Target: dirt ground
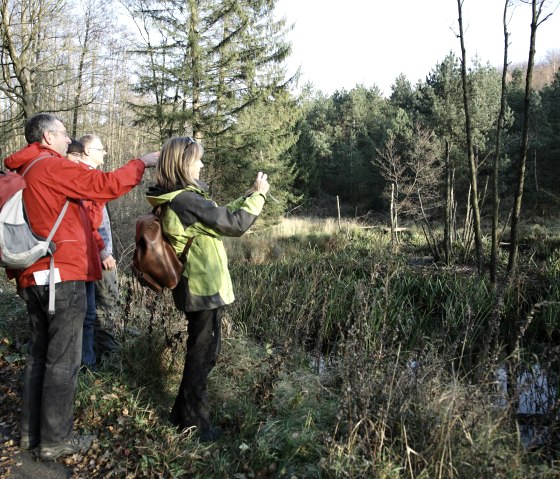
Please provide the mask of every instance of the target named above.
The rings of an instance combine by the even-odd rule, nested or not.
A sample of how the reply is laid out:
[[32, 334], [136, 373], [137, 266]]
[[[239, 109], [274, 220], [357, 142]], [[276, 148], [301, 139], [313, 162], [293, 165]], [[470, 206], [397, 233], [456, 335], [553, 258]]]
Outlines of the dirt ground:
[[19, 449], [19, 428], [21, 385], [21, 375], [23, 367], [23, 362], [15, 359], [11, 354], [0, 354], [0, 478], [13, 479], [64, 479], [72, 477], [72, 471], [62, 463], [49, 461], [44, 462], [35, 457], [33, 452]]
[[13, 428], [8, 425], [12, 422], [12, 418], [0, 417], [0, 477], [8, 479], [66, 479], [72, 477], [72, 472], [62, 464], [50, 461], [42, 461], [35, 457], [34, 453], [30, 451], [21, 450], [18, 445], [19, 441]]

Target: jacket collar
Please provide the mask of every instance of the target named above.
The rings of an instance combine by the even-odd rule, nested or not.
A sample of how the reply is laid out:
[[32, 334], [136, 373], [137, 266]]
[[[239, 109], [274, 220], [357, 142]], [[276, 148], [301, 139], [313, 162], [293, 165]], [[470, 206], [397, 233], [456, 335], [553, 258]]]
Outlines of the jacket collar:
[[60, 158], [64, 158], [63, 156], [38, 142], [29, 145], [23, 148], [9, 156], [4, 160], [4, 164], [11, 170], [18, 170], [27, 163], [41, 155], [50, 154], [54, 157]]

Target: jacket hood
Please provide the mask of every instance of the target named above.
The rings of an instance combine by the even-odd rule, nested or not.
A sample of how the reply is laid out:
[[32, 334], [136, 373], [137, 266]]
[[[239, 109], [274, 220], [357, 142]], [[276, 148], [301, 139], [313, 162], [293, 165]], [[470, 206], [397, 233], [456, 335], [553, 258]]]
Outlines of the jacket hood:
[[208, 188], [206, 184], [201, 181], [199, 181], [197, 186], [192, 185], [185, 188], [180, 188], [176, 190], [170, 191], [166, 190], [162, 188], [157, 185], [149, 187], [149, 188], [146, 194], [146, 197], [151, 206], [156, 207], [172, 200], [176, 196], [181, 193], [185, 191], [192, 191], [198, 193], [202, 195], [206, 195]]
[[41, 143], [37, 142], [27, 146], [7, 157], [4, 161], [5, 166], [11, 170], [18, 170], [29, 161], [36, 158], [42, 154], [50, 154], [55, 157], [64, 158], [59, 154], [50, 148], [43, 146]]

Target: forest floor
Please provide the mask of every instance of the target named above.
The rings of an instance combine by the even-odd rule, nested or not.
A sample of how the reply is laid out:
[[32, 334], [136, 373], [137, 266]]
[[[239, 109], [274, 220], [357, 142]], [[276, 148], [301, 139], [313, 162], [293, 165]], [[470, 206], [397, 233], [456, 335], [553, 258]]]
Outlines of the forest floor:
[[72, 477], [72, 470], [60, 463], [50, 461], [46, 462], [38, 459], [32, 451], [23, 450], [19, 448], [19, 427], [21, 378], [23, 370], [24, 361], [14, 360], [13, 356], [0, 354], [0, 376], [1, 382], [0, 393], [0, 476], [9, 479], [64, 479]]

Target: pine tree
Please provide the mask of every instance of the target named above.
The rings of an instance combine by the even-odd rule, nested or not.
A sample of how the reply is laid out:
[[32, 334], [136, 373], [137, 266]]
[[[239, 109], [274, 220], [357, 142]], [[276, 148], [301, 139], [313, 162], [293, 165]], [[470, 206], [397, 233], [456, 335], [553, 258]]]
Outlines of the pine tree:
[[[190, 134], [205, 145], [206, 179], [213, 183], [231, 169], [230, 158], [236, 152], [254, 160], [254, 145], [241, 135], [239, 127], [241, 116], [247, 109], [271, 107], [272, 111], [283, 109], [290, 101], [277, 109], [274, 104], [284, 98], [291, 79], [286, 79], [283, 63], [291, 50], [285, 39], [286, 29], [284, 20], [276, 21], [273, 15], [276, 0], [163, 0], [157, 1], [139, 0], [134, 4], [129, 2], [128, 7], [142, 33], [142, 45], [138, 46], [137, 52], [142, 60], [145, 73], [140, 75], [136, 90], [142, 96], [135, 106], [139, 123], [155, 125], [161, 142], [171, 136]], [[285, 128], [277, 129], [274, 141], [279, 141], [290, 129], [293, 113], [286, 116]], [[284, 144], [284, 151], [290, 147], [290, 140]], [[261, 124], [261, 129], [266, 129], [267, 124]]]

